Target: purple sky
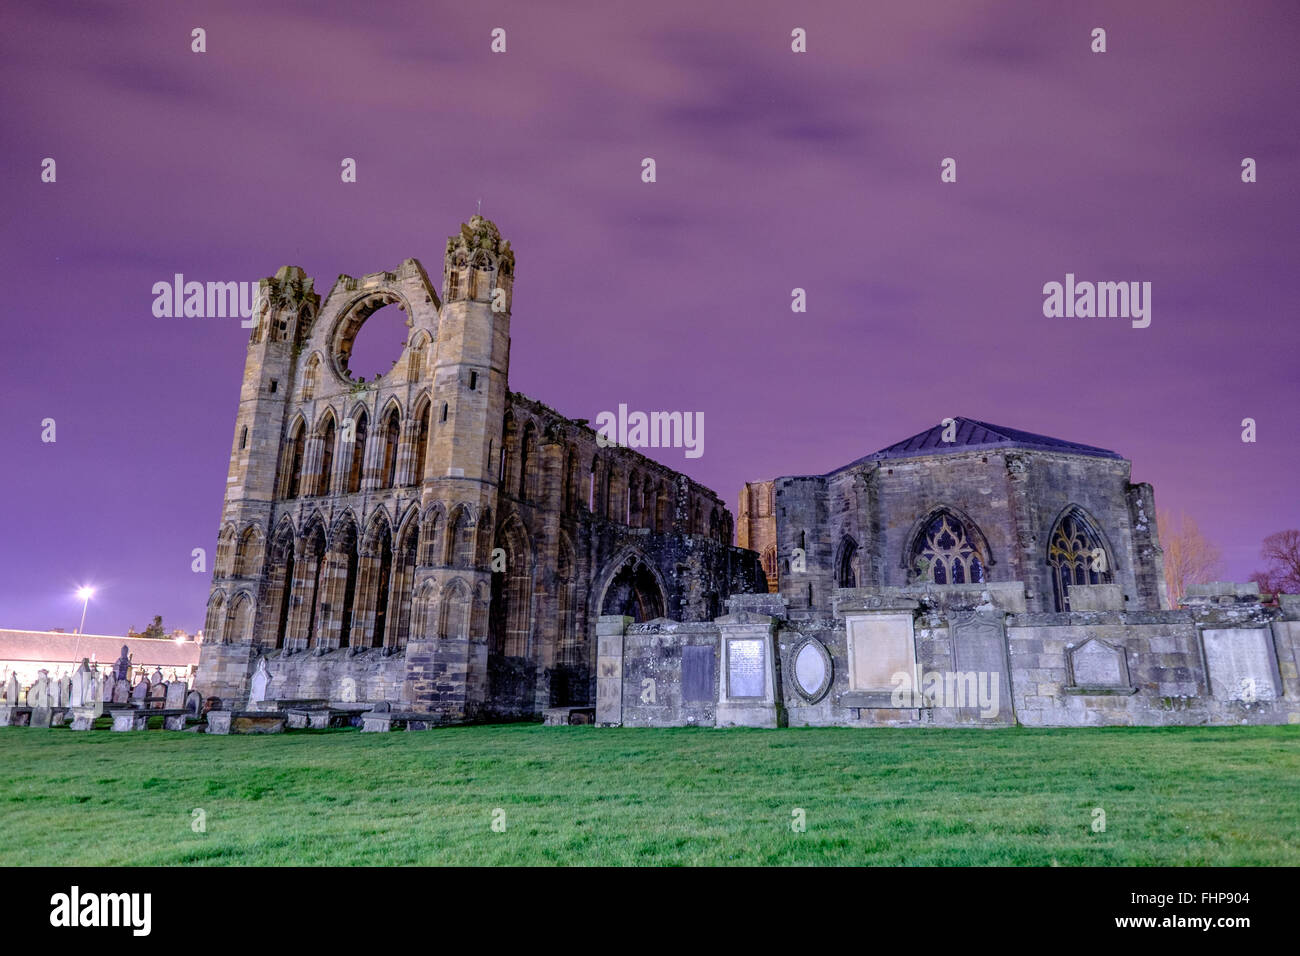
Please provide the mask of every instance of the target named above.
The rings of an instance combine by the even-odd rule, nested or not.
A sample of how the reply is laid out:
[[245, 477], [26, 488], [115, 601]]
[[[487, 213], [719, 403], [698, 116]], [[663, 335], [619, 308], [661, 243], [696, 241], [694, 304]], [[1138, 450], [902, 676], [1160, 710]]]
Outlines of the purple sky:
[[[117, 634], [161, 614], [167, 627], [200, 627], [210, 579], [189, 570], [193, 547], [213, 553], [248, 332], [234, 319], [154, 319], [150, 286], [179, 272], [199, 281], [256, 280], [288, 262], [304, 267], [324, 294], [338, 275], [388, 270], [412, 255], [438, 276], [444, 240], [482, 203], [518, 252], [510, 385], [576, 418], [618, 407], [705, 412], [705, 456], [655, 455], [712, 487], [733, 507], [743, 480], [826, 471], [957, 414], [1115, 449], [1133, 461], [1133, 478], [1154, 483], [1159, 507], [1188, 512], [1224, 551], [1223, 577], [1246, 578], [1266, 533], [1300, 525], [1297, 283], [1300, 6], [1294, 3], [999, 3], [779, 4], [691, 2], [473, 5], [301, 3], [9, 3], [0, 40], [5, 307], [0, 428], [0, 627], [76, 627], [76, 584], [97, 584], [86, 630]], [[1041, 286], [1069, 272], [1083, 279], [1152, 281], [1153, 324], [1043, 318]], [[359, 183], [340, 183], [341, 158], [358, 159]], [[939, 183], [939, 161], [957, 158], [958, 183]], [[789, 52], [792, 27], [808, 30], [808, 54]], [[507, 28], [507, 54], [489, 53], [489, 31]], [[808, 289], [809, 313], [790, 313], [794, 286]], [[1109, 53], [1088, 51], [1094, 26], [1107, 29]], [[1259, 161], [1259, 183], [1239, 181], [1244, 156]], [[190, 53], [192, 27], [206, 28], [208, 53]], [[40, 183], [40, 161], [57, 159], [57, 184]], [[1258, 443], [1241, 443], [1241, 419], [1258, 420]], [[644, 156], [657, 159], [658, 183], [639, 181]], [[57, 420], [57, 443], [40, 442], [45, 417]]]

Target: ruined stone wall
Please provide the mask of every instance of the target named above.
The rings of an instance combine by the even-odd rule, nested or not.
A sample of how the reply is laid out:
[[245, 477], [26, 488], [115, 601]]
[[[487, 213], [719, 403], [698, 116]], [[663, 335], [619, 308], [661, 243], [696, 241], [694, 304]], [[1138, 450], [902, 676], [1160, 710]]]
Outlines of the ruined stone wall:
[[[705, 621], [719, 614], [726, 595], [764, 587], [756, 554], [732, 546], [733, 518], [713, 491], [629, 448], [600, 446], [595, 431], [507, 388], [514, 254], [491, 222], [475, 217], [447, 242], [440, 296], [419, 262], [409, 258], [394, 272], [339, 278], [322, 304], [302, 270], [287, 267], [263, 283], [268, 307], [251, 335], [211, 592], [201, 682], [223, 698], [244, 699], [255, 660], [266, 655], [282, 696], [333, 697], [344, 679], [356, 685], [360, 701], [386, 699], [454, 721], [530, 716], [553, 704], [587, 704], [595, 693], [595, 621], [608, 601], [635, 605], [638, 616]], [[405, 348], [390, 371], [369, 382], [353, 379], [347, 367], [353, 339], [371, 313], [390, 304], [405, 312], [410, 330]]]

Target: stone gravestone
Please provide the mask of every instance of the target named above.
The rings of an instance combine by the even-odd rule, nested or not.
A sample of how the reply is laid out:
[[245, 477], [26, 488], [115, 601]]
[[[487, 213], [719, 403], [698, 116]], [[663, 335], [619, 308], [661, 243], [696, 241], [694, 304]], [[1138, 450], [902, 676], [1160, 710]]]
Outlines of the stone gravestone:
[[152, 675], [150, 675], [150, 680], [151, 686], [156, 687], [164, 683], [164, 678], [160, 668], [156, 667]]
[[113, 677], [112, 697], [111, 698], [114, 703], [128, 703], [130, 698], [131, 688], [128, 680]]
[[129, 681], [130, 661], [129, 649], [127, 645], [123, 645], [118, 659], [115, 663], [111, 672], [113, 677], [120, 681]]
[[716, 696], [714, 677], [714, 650], [712, 646], [702, 645], [683, 645], [682, 650], [682, 703], [708, 703], [713, 701]]
[[250, 682], [250, 689], [249, 704], [251, 709], [258, 709], [257, 705], [261, 705], [268, 700], [269, 687], [272, 679], [266, 662], [266, 658], [262, 656], [259, 660], [257, 668]]
[[185, 696], [183, 707], [192, 716], [196, 718], [200, 716], [202, 709], [203, 700], [201, 695], [195, 690], [191, 690]]
[[1280, 693], [1277, 663], [1269, 630], [1264, 628], [1207, 628], [1201, 632], [1211, 693], [1216, 698], [1250, 703], [1276, 699]]
[[142, 678], [131, 693], [131, 703], [137, 707], [144, 707], [150, 691], [150, 685], [147, 679]]
[[763, 641], [758, 639], [731, 639], [728, 648], [728, 679], [727, 696], [733, 698], [763, 697], [765, 689], [765, 665]]
[[72, 678], [72, 687], [69, 697], [72, 719], [72, 730], [89, 730], [93, 728], [94, 722], [103, 712], [103, 698], [101, 692], [101, 681], [99, 675], [90, 668], [88, 659], [84, 659]]
[[71, 677], [65, 674], [58, 682], [59, 691], [56, 706], [63, 707], [70, 706], [71, 682]]
[[37, 679], [28, 690], [27, 702], [32, 711], [30, 727], [51, 727], [53, 698], [52, 693], [52, 683], [47, 670], [42, 669], [38, 673]]
[[355, 679], [351, 677], [346, 677], [341, 680], [340, 695], [341, 701], [345, 703], [355, 703], [357, 700], [357, 688]]
[[68, 706], [77, 707], [87, 706], [93, 698], [93, 687], [91, 682], [95, 679], [89, 668], [88, 659], [84, 659], [74, 673], [70, 683], [70, 691], [68, 701]]
[[1129, 688], [1129, 674], [1124, 650], [1094, 637], [1069, 651], [1070, 673], [1073, 679], [1073, 687], [1087, 689], [1109, 689], [1120, 690]]
[[170, 710], [183, 709], [186, 698], [187, 688], [184, 682], [180, 681], [172, 681], [166, 685], [164, 708]]
[[15, 673], [11, 672], [9, 678], [4, 687], [3, 694], [3, 703], [0, 707], [0, 726], [8, 726], [21, 724], [24, 720], [23, 715], [18, 712], [18, 698], [21, 690]]
[[[936, 705], [957, 708], [960, 719], [974, 721], [997, 721], [1003, 723], [1014, 723], [1014, 713], [1010, 702], [1005, 629], [1005, 614], [990, 604], [972, 611], [953, 613], [950, 623], [954, 669], [959, 676], [954, 685], [964, 699], [936, 701]], [[980, 706], [980, 693], [984, 695], [984, 706]], [[969, 677], [975, 674], [973, 686]]]

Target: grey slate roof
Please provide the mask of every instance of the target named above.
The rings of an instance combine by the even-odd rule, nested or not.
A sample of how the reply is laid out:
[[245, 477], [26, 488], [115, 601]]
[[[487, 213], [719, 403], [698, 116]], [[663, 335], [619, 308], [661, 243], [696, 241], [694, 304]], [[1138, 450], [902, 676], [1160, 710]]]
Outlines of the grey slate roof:
[[867, 462], [960, 452], [980, 448], [1016, 448], [1067, 453], [1122, 460], [1123, 456], [1113, 451], [956, 416], [955, 442], [942, 441], [944, 426], [940, 424], [857, 460], [835, 471], [839, 471]]

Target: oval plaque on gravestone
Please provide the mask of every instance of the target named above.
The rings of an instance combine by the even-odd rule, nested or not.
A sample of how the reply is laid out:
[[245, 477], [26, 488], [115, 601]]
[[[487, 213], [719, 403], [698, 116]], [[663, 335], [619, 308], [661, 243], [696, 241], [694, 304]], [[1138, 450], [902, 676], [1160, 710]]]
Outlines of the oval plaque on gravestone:
[[793, 657], [793, 672], [795, 688], [807, 701], [815, 703], [823, 696], [830, 686], [832, 668], [830, 656], [822, 643], [810, 637], [795, 650]]

